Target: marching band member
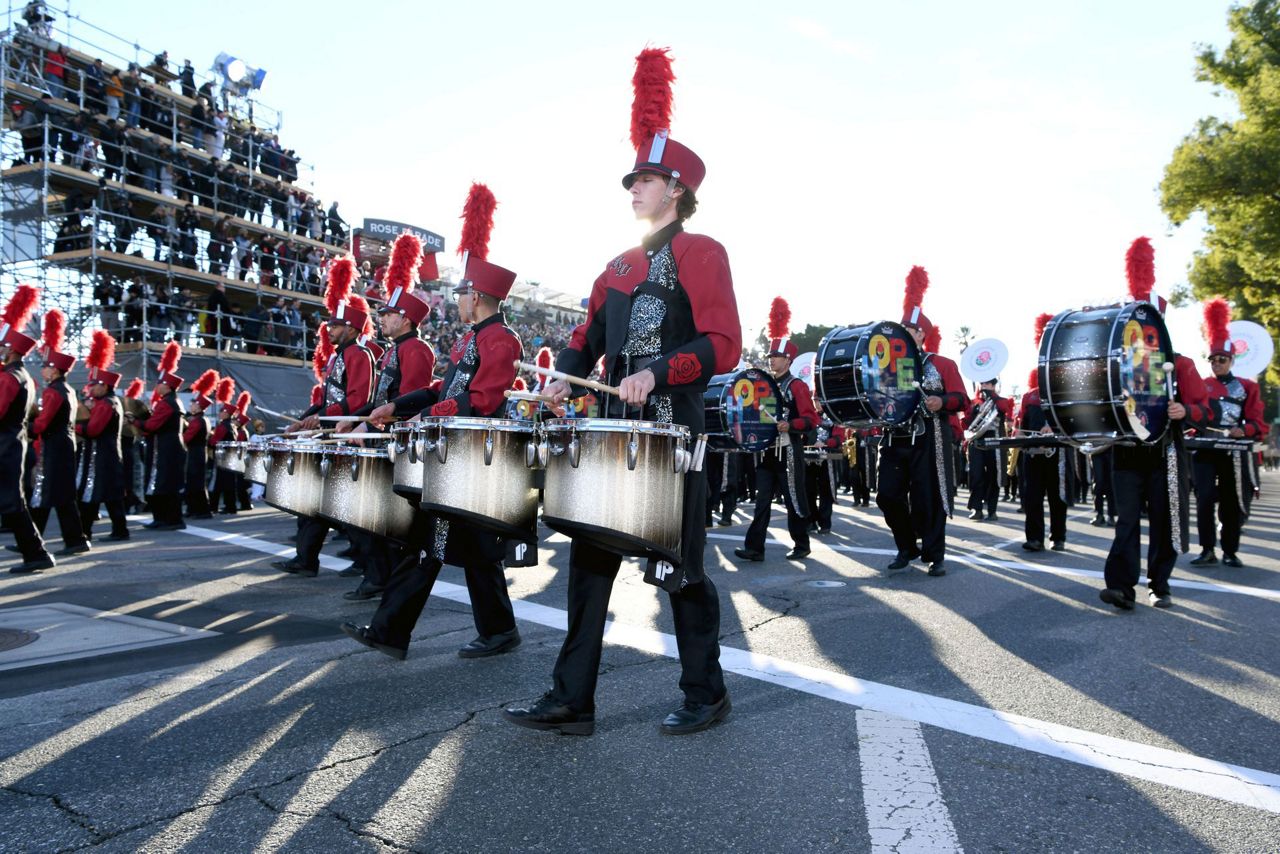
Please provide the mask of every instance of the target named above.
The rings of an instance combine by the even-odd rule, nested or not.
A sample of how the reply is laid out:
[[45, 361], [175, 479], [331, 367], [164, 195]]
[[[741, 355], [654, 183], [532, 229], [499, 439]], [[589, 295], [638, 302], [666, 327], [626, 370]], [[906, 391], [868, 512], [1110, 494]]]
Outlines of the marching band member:
[[970, 519], [977, 521], [998, 521], [997, 511], [1000, 494], [999, 462], [1000, 454], [997, 448], [986, 449], [978, 447], [975, 441], [988, 435], [1003, 436], [1005, 422], [1012, 419], [1013, 401], [998, 394], [997, 388], [998, 382], [995, 378], [980, 383], [978, 394], [971, 400], [962, 420], [964, 429], [971, 428], [985, 402], [992, 401], [998, 412], [997, 422], [968, 443], [968, 480]]
[[[325, 397], [323, 403], [306, 409], [301, 420], [287, 427], [285, 433], [316, 429], [320, 424], [318, 415], [351, 415], [366, 405], [374, 386], [375, 362], [370, 351], [359, 342], [361, 335], [372, 330], [367, 304], [361, 296], [351, 294], [351, 286], [355, 271], [354, 259], [345, 256], [331, 265], [325, 299], [330, 316], [326, 323], [328, 337], [334, 348], [334, 354], [329, 358], [324, 377]], [[296, 556], [290, 560], [273, 562], [272, 566], [282, 571], [305, 577], [315, 577], [319, 570], [319, 555], [330, 526], [324, 520], [313, 518], [299, 519]]]
[[743, 560], [762, 561], [774, 494], [780, 482], [786, 510], [788, 531], [793, 541], [793, 549], [786, 554], [787, 560], [801, 560], [810, 554], [809, 525], [809, 501], [806, 491], [804, 448], [808, 436], [816, 432], [819, 420], [808, 386], [790, 374], [790, 367], [799, 350], [789, 337], [790, 308], [783, 297], [775, 297], [771, 306], [769, 322], [770, 346], [768, 356], [770, 372], [777, 381], [781, 393], [782, 413], [778, 421], [779, 447], [761, 453], [756, 466], [757, 495], [753, 518], [746, 533], [744, 545], [733, 552]]
[[[1221, 527], [1222, 565], [1238, 568], [1243, 566], [1238, 553], [1243, 522], [1248, 516], [1253, 490], [1248, 467], [1247, 451], [1196, 449], [1194, 453], [1194, 480], [1197, 509], [1197, 524], [1201, 555], [1189, 562], [1195, 566], [1217, 564], [1216, 546], [1215, 503]], [[1215, 427], [1224, 431], [1229, 438], [1264, 439], [1268, 432], [1259, 387], [1256, 382], [1233, 376], [1234, 354], [1228, 326], [1232, 309], [1224, 299], [1216, 298], [1206, 303], [1203, 310], [1211, 373], [1204, 381], [1215, 415]]]
[[56, 308], [45, 313], [42, 345], [40, 350], [43, 361], [41, 373], [45, 386], [41, 399], [40, 413], [32, 422], [31, 433], [40, 443], [40, 469], [33, 494], [31, 516], [38, 531], [43, 537], [51, 510], [56, 511], [64, 547], [57, 555], [75, 555], [90, 551], [90, 546], [84, 534], [76, 500], [75, 424], [79, 407], [77, 396], [66, 384], [65, 377], [77, 361], [75, 357], [59, 352], [65, 337], [66, 316]]
[[191, 386], [192, 397], [187, 425], [183, 433], [183, 440], [188, 449], [186, 471], [185, 497], [188, 518], [207, 519], [212, 517], [208, 491], [208, 444], [209, 426], [205, 413], [216, 405], [210, 394], [219, 382], [218, 372], [210, 369], [202, 373]]
[[[1141, 516], [1144, 497], [1149, 521], [1149, 538], [1147, 559], [1148, 601], [1157, 608], [1172, 607], [1169, 583], [1178, 551], [1185, 552], [1189, 519], [1187, 508], [1186, 463], [1175, 439], [1186, 426], [1201, 429], [1212, 424], [1212, 412], [1204, 384], [1190, 359], [1178, 353], [1173, 357], [1176, 379], [1176, 396], [1168, 404], [1169, 429], [1164, 440], [1157, 445], [1117, 446], [1113, 448], [1113, 480], [1118, 519], [1114, 539], [1104, 567], [1106, 588], [1099, 593], [1101, 600], [1124, 610], [1133, 610], [1135, 601], [1134, 589], [1140, 576]], [[1146, 237], [1135, 239], [1126, 255], [1126, 269], [1130, 295], [1134, 301], [1157, 301], [1156, 308], [1163, 313], [1163, 300], [1151, 294], [1154, 283], [1154, 251]], [[1179, 532], [1180, 548], [1174, 548], [1174, 524]]]
[[[235, 381], [231, 376], [219, 378], [214, 398], [218, 411], [218, 421], [208, 440], [208, 447], [213, 448], [223, 442], [235, 441], [236, 431], [234, 420], [236, 410], [233, 401], [235, 394]], [[233, 514], [237, 513], [235, 473], [225, 468], [217, 467], [214, 476], [214, 489], [211, 502], [211, 510], [218, 513]], [[222, 508], [218, 510], [220, 503]]]
[[[251, 419], [247, 411], [252, 401], [252, 397], [249, 391], [243, 389], [238, 396], [235, 408], [234, 420], [234, 429], [235, 441], [246, 442], [250, 439], [249, 427]], [[250, 484], [243, 472], [233, 472], [234, 477], [235, 495], [238, 501], [239, 509], [243, 511], [248, 511], [253, 509], [249, 494], [250, 490]]]
[[[682, 223], [694, 213], [706, 166], [693, 151], [668, 136], [672, 72], [666, 50], [646, 48], [637, 59], [631, 138], [638, 151], [634, 168], [623, 177], [636, 218], [650, 226], [642, 244], [612, 259], [593, 284], [585, 320], [558, 356], [557, 369], [584, 377], [601, 356], [611, 381], [619, 385], [622, 406], [640, 409], [646, 419], [685, 425], [694, 437], [705, 431], [703, 393], [712, 375], [733, 370], [741, 356], [741, 330], [727, 254], [712, 238], [685, 233]], [[719, 660], [720, 607], [717, 591], [703, 565], [706, 478], [700, 470], [686, 473], [679, 568], [663, 562], [661, 580], [651, 560], [645, 579], [669, 591], [682, 671], [683, 704], [661, 722], [661, 731], [670, 735], [701, 731], [729, 715], [731, 706]], [[594, 731], [595, 694], [610, 594], [621, 562], [621, 557], [578, 537], [571, 543], [568, 594], [568, 632], [553, 670], [551, 689], [533, 704], [505, 710], [509, 722], [529, 728], [587, 735]], [[545, 392], [561, 402], [572, 393], [567, 383], [555, 380]]]
[[[371, 414], [375, 424], [385, 425], [420, 412], [423, 416], [502, 417], [507, 403], [504, 393], [513, 383], [522, 349], [519, 339], [507, 324], [501, 309], [517, 274], [485, 260], [496, 200], [486, 186], [477, 184], [472, 187], [464, 211], [465, 222], [459, 250], [464, 256], [462, 279], [454, 290], [462, 320], [471, 327], [455, 344], [450, 355], [450, 367], [438, 387], [413, 390], [381, 406]], [[458, 651], [460, 658], [486, 657], [509, 652], [521, 644], [504, 576], [505, 539], [465, 523], [441, 520], [421, 511], [415, 515], [409, 547], [412, 554], [427, 550], [422, 560], [405, 560], [397, 567], [369, 626], [344, 623], [341, 628], [353, 639], [397, 659], [405, 658], [413, 629], [421, 615], [443, 564], [463, 567], [478, 636]]]
[[27, 422], [36, 405], [36, 386], [21, 361], [37, 342], [22, 332], [35, 311], [41, 292], [31, 285], [19, 285], [0, 316], [0, 472], [0, 522], [13, 533], [18, 550], [22, 554], [23, 562], [11, 568], [10, 573], [23, 574], [53, 568], [55, 564], [32, 520], [23, 487], [27, 461]]
[[[435, 355], [432, 348], [418, 336], [419, 326], [430, 313], [430, 306], [412, 290], [420, 274], [428, 282], [439, 278], [435, 254], [423, 252], [421, 239], [405, 231], [395, 239], [385, 277], [385, 284], [391, 294], [378, 310], [378, 322], [385, 339], [390, 342], [379, 361], [378, 382], [371, 400], [354, 415], [366, 416], [390, 401], [408, 393], [429, 388], [433, 381]], [[389, 582], [393, 568], [403, 559], [402, 550], [385, 537], [367, 535], [364, 576], [357, 588], [344, 594], [344, 599], [362, 601], [381, 595]], [[366, 423], [340, 422], [335, 432], [357, 434], [366, 432]]]
[[[1044, 502], [1048, 498], [1052, 547], [1056, 551], [1065, 550], [1067, 509], [1072, 497], [1068, 487], [1069, 473], [1064, 461], [1064, 448], [1058, 447], [1049, 455], [1032, 453], [1028, 448], [1021, 453], [1023, 469], [1022, 497], [1025, 514], [1024, 528], [1026, 539], [1022, 547], [1027, 551], [1038, 552], [1044, 549]], [[1028, 379], [1028, 391], [1022, 396], [1018, 425], [1020, 433], [1052, 435], [1053, 431], [1047, 420], [1040, 396], [1038, 369], [1033, 369]], [[1054, 316], [1045, 312], [1037, 317], [1035, 323], [1035, 342], [1038, 349], [1046, 325]]]
[[[129, 508], [142, 508], [143, 502], [139, 496], [138, 486], [140, 469], [144, 474], [149, 470], [149, 454], [145, 441], [139, 447], [139, 440], [142, 436], [140, 430], [131, 423], [126, 423], [120, 431], [119, 441], [122, 459], [124, 483], [124, 507]], [[122, 399], [116, 398], [121, 405], [121, 418], [126, 412], [145, 419], [151, 411], [141, 402], [141, 395], [145, 389], [141, 378], [133, 378], [126, 388]], [[111, 346], [113, 354], [115, 344], [113, 338]], [[106, 363], [109, 367], [113, 360], [109, 359]], [[115, 385], [112, 385], [113, 399]]]
[[822, 454], [816, 460], [806, 459], [805, 473], [806, 479], [806, 492], [809, 500], [808, 513], [810, 520], [810, 531], [820, 535], [830, 533], [832, 522], [836, 488], [836, 460], [832, 459], [831, 454], [838, 453], [841, 447], [840, 440], [833, 431], [834, 425], [829, 419], [823, 418], [818, 425], [817, 442]]
[[888, 569], [902, 569], [919, 556], [929, 564], [929, 576], [945, 576], [945, 525], [951, 509], [948, 469], [952, 466], [952, 434], [947, 416], [962, 411], [968, 399], [955, 362], [925, 349], [925, 341], [934, 325], [920, 308], [928, 283], [927, 271], [916, 265], [907, 276], [902, 325], [908, 329], [923, 352], [921, 387], [924, 394], [922, 409], [907, 426], [882, 431], [876, 500], [894, 536], [897, 554]]
[[181, 346], [175, 341], [170, 341], [165, 347], [159, 367], [159, 377], [153, 393], [153, 405], [150, 417], [139, 423], [129, 415], [125, 416], [146, 435], [152, 438], [152, 463], [148, 494], [154, 520], [143, 527], [155, 530], [180, 530], [186, 527], [181, 514], [181, 495], [185, 480], [187, 450], [182, 438], [184, 409], [177, 394], [186, 380], [175, 373], [181, 357]]
[[[124, 541], [130, 539], [125, 512], [126, 484], [133, 470], [126, 467], [122, 451], [122, 427], [124, 420], [122, 403], [114, 391], [122, 375], [108, 370], [114, 360], [116, 341], [105, 330], [95, 330], [92, 334], [90, 349], [86, 358], [89, 418], [77, 424], [76, 431], [84, 439], [83, 460], [77, 494], [83, 531], [87, 540], [92, 538], [92, 526], [98, 517], [100, 507], [105, 505], [111, 522], [110, 541]], [[135, 379], [128, 389], [135, 397], [142, 392], [142, 382]]]

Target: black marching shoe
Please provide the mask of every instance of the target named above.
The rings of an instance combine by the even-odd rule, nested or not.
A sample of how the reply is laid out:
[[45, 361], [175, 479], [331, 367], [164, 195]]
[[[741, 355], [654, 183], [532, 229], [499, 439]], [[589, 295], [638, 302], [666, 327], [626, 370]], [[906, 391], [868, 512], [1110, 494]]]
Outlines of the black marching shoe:
[[896, 555], [893, 561], [886, 567], [891, 570], [895, 570], [902, 569], [908, 566], [912, 560], [920, 557], [920, 552], [914, 549], [910, 552], [905, 554], [900, 552]]
[[512, 707], [503, 710], [503, 718], [514, 725], [536, 730], [555, 730], [565, 735], [591, 736], [594, 731], [594, 713], [577, 713], [565, 705], [557, 703], [548, 692], [535, 702], [527, 707]]
[[21, 554], [21, 549], [15, 544], [5, 545], [5, 549], [11, 552]]
[[281, 561], [276, 561], [271, 564], [272, 567], [284, 572], [305, 577], [314, 577], [318, 575], [318, 568], [308, 569], [295, 559]]
[[940, 559], [930, 563], [927, 575], [934, 577], [938, 577], [946, 575], [947, 571], [945, 567], [945, 559]]
[[686, 700], [682, 706], [665, 717], [659, 728], [664, 735], [682, 735], [696, 733], [707, 729], [717, 722], [723, 720], [730, 714], [732, 708], [728, 693], [720, 701], [707, 705]]
[[1135, 608], [1134, 598], [1125, 595], [1124, 591], [1117, 589], [1108, 588], [1100, 591], [1099, 596], [1100, 600], [1123, 610], [1127, 610], [1131, 611]]
[[1052, 550], [1057, 551], [1065, 551], [1066, 547], [1065, 542], [1066, 541], [1058, 540], [1053, 542], [1052, 546]]
[[213, 518], [212, 513], [206, 512], [207, 513], [192, 514], [188, 514], [186, 518], [193, 520], [208, 520]]
[[816, 533], [820, 535], [825, 535], [831, 533], [831, 529], [828, 525], [828, 527], [821, 527], [817, 529]]
[[1196, 558], [1193, 559], [1188, 563], [1192, 566], [1204, 566], [1215, 565], [1219, 562], [1213, 550], [1205, 550]]
[[157, 531], [172, 531], [183, 530], [187, 527], [185, 523], [181, 522], [175, 523], [167, 523], [151, 525], [151, 524], [144, 526]]
[[1225, 566], [1235, 568], [1242, 568], [1244, 565], [1235, 553], [1224, 553], [1222, 560], [1222, 564]]
[[114, 533], [109, 534], [106, 539], [110, 541], [127, 541], [131, 539], [130, 533], [127, 530], [122, 532]]
[[1039, 540], [1029, 540], [1023, 543], [1022, 548], [1027, 551], [1032, 552], [1039, 552], [1044, 550], [1043, 542]]
[[369, 627], [361, 626], [348, 622], [343, 622], [340, 627], [349, 637], [361, 644], [376, 650], [394, 659], [403, 661], [407, 655], [407, 649], [383, 643], [371, 635]]
[[1148, 590], [1148, 600], [1151, 606], [1163, 609], [1167, 609], [1173, 607], [1173, 601], [1170, 594], [1166, 593], [1161, 594], [1153, 590]]
[[336, 553], [335, 557], [347, 559], [353, 558], [355, 555], [355, 551], [354, 546], [349, 545]]
[[807, 557], [811, 554], [811, 550], [808, 548], [802, 548], [796, 547], [791, 550], [785, 556], [787, 560], [801, 560]]
[[734, 523], [732, 519], [728, 517], [723, 517], [719, 519], [717, 524], [722, 527], [732, 526]]
[[355, 563], [351, 564], [338, 572], [338, 577], [358, 577], [364, 574], [363, 569]]
[[364, 601], [382, 596], [384, 588], [368, 585], [363, 582], [355, 589], [342, 595], [344, 599], [350, 601]]
[[458, 650], [458, 657], [466, 659], [471, 659], [495, 656], [512, 651], [520, 645], [522, 640], [518, 630], [514, 628], [510, 631], [487, 636], [478, 636]]
[[92, 547], [87, 541], [65, 547], [54, 554], [65, 557], [83, 554], [90, 552]]
[[1106, 519], [1100, 514], [1094, 516], [1090, 522], [1090, 525], [1097, 527], [1103, 527], [1107, 525]]
[[981, 510], [972, 510], [968, 515], [968, 519], [976, 521], [984, 521], [984, 516]]
[[741, 547], [734, 549], [734, 554], [739, 558], [746, 560], [759, 562], [764, 560], [765, 556], [763, 551], [757, 551]]
[[998, 522], [999, 518], [995, 511], [989, 513], [987, 517], [987, 521]]
[[38, 572], [45, 569], [50, 569], [55, 567], [56, 563], [53, 557], [46, 552], [39, 556], [14, 566], [9, 569], [9, 573], [14, 574], [26, 574]]

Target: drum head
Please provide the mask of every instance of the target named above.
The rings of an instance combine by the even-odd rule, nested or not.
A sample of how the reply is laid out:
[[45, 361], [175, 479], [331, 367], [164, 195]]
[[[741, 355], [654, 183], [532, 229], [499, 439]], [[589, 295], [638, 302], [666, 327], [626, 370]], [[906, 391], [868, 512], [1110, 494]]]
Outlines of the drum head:
[[854, 427], [895, 426], [909, 421], [917, 411], [923, 396], [916, 384], [921, 374], [921, 355], [914, 339], [906, 328], [891, 320], [858, 327], [837, 328], [825, 337], [820, 347], [816, 370], [818, 399], [824, 411], [840, 423]]
[[749, 368], [743, 371], [714, 377], [706, 392], [707, 408], [707, 430], [718, 438], [712, 444], [723, 449], [736, 449], [749, 452], [765, 451], [776, 443], [777, 434], [777, 421], [781, 414], [782, 404], [780, 391], [773, 377], [764, 370]]

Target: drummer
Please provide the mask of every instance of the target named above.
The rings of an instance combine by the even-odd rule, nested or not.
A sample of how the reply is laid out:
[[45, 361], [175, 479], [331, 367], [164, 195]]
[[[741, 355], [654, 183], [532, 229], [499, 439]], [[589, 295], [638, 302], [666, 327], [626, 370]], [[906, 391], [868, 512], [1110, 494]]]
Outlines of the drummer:
[[[585, 378], [602, 356], [610, 383], [620, 386], [620, 401], [606, 400], [607, 414], [684, 425], [695, 436], [705, 432], [703, 392], [712, 376], [732, 370], [741, 357], [741, 330], [727, 254], [712, 238], [685, 233], [682, 223], [694, 214], [706, 166], [692, 150], [668, 136], [670, 85], [645, 88], [643, 79], [672, 80], [666, 50], [646, 49], [638, 59], [631, 140], [638, 150], [635, 165], [622, 179], [635, 217], [649, 226], [641, 245], [616, 256], [593, 283], [585, 322], [576, 329], [556, 362], [558, 370]], [[700, 470], [686, 474], [679, 567], [651, 561], [644, 578], [669, 592], [682, 671], [683, 704], [662, 721], [660, 731], [671, 735], [702, 731], [728, 715], [731, 707], [719, 660], [720, 604], [715, 586], [703, 566], [706, 479]], [[534, 703], [505, 710], [507, 721], [529, 728], [587, 735], [594, 731], [595, 693], [610, 595], [622, 558], [578, 537], [571, 544], [568, 592], [568, 631], [553, 671], [553, 687]], [[546, 393], [561, 402], [578, 391], [559, 379], [546, 387]]]
[[[420, 273], [429, 282], [439, 278], [435, 253], [424, 254], [421, 239], [405, 231], [394, 242], [385, 280], [390, 295], [378, 311], [378, 322], [384, 339], [389, 342], [378, 364], [378, 380], [371, 401], [355, 412], [355, 416], [367, 416], [388, 402], [409, 393], [429, 388], [432, 384], [435, 361], [434, 351], [418, 334], [419, 326], [431, 312], [430, 306], [412, 289]], [[363, 577], [357, 588], [343, 595], [348, 601], [361, 601], [380, 596], [387, 586], [393, 569], [407, 555], [387, 537], [369, 534], [367, 538]], [[359, 436], [369, 431], [368, 422], [340, 422], [335, 433]]]
[[[505, 539], [462, 522], [441, 520], [419, 510], [414, 517], [409, 546], [410, 553], [423, 554], [420, 560], [403, 560], [396, 568], [368, 627], [344, 622], [341, 629], [355, 640], [397, 659], [404, 659], [413, 632], [444, 563], [463, 567], [478, 636], [457, 651], [461, 658], [489, 657], [512, 651], [522, 643], [504, 578]], [[508, 325], [501, 309], [517, 274], [482, 259], [474, 251], [467, 257], [461, 281], [454, 291], [462, 321], [471, 327], [451, 349], [449, 370], [437, 388], [421, 388], [399, 396], [370, 413], [374, 424], [383, 427], [415, 415], [484, 418], [501, 417], [507, 403], [504, 393], [512, 386], [522, 349], [518, 338]], [[501, 477], [502, 473], [495, 465], [490, 476]]]
[[186, 381], [176, 373], [181, 356], [181, 345], [171, 340], [165, 347], [159, 367], [160, 374], [153, 392], [153, 404], [150, 416], [140, 422], [126, 413], [126, 419], [152, 440], [152, 464], [149, 482], [148, 497], [154, 519], [143, 528], [166, 531], [186, 529], [182, 518], [181, 495], [185, 483], [187, 450], [182, 438], [185, 410], [177, 394]]
[[[1048, 498], [1052, 550], [1065, 551], [1067, 531], [1067, 508], [1073, 497], [1069, 484], [1071, 472], [1065, 462], [1066, 447], [1058, 447], [1049, 454], [1033, 453], [1029, 448], [1021, 453], [1024, 478], [1021, 491], [1025, 514], [1024, 529], [1026, 538], [1022, 548], [1031, 552], [1043, 552], [1045, 539], [1044, 504]], [[1033, 369], [1028, 379], [1028, 390], [1022, 398], [1017, 421], [1020, 433], [1051, 436], [1053, 432], [1048, 422], [1039, 391], [1039, 369]], [[1045, 326], [1054, 316], [1045, 312], [1037, 317], [1035, 323], [1035, 345], [1038, 350]]]
[[[125, 468], [122, 447], [123, 407], [115, 389], [122, 376], [107, 369], [113, 364], [116, 342], [105, 330], [94, 330], [86, 363], [88, 374], [86, 405], [89, 409], [89, 419], [76, 425], [76, 433], [82, 437], [82, 462], [77, 496], [83, 532], [88, 540], [92, 540], [92, 527], [104, 504], [111, 522], [111, 530], [107, 540], [126, 541], [130, 539], [125, 509], [128, 479], [132, 471]], [[135, 381], [140, 393], [141, 381]]]
[[[1185, 552], [1189, 524], [1187, 474], [1183, 455], [1170, 445], [1186, 426], [1204, 429], [1212, 424], [1212, 412], [1205, 386], [1190, 359], [1180, 354], [1175, 355], [1176, 397], [1168, 402], [1167, 413], [1172, 423], [1163, 440], [1156, 445], [1116, 446], [1113, 450], [1113, 480], [1118, 521], [1104, 570], [1106, 588], [1098, 594], [1101, 600], [1125, 611], [1135, 608], [1135, 588], [1140, 576], [1141, 518], [1144, 502], [1149, 520], [1149, 540], [1147, 558], [1148, 600], [1155, 608], [1172, 608], [1169, 580], [1179, 551]], [[1163, 314], [1165, 301], [1151, 293], [1154, 282], [1154, 251], [1148, 238], [1140, 237], [1133, 242], [1125, 258], [1130, 297], [1135, 301], [1152, 302]]]

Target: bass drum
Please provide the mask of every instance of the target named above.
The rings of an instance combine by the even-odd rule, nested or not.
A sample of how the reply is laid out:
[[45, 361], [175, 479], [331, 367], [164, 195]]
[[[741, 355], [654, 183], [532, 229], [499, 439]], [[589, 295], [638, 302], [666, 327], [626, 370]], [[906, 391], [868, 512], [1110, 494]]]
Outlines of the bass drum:
[[1039, 354], [1038, 377], [1042, 404], [1055, 431], [1075, 444], [1109, 444], [1123, 440], [1151, 445], [1162, 440], [1169, 427], [1167, 408], [1169, 401], [1166, 366], [1174, 357], [1170, 335], [1158, 310], [1146, 302], [1060, 313], [1045, 327]]
[[921, 352], [907, 328], [891, 320], [857, 326], [837, 327], [827, 334], [820, 343], [814, 372], [817, 399], [823, 411], [839, 424], [858, 429], [899, 426], [910, 420], [919, 408], [923, 395], [915, 384], [922, 376]]
[[782, 411], [781, 393], [775, 379], [763, 370], [752, 368], [733, 373], [718, 375], [711, 379], [704, 394], [704, 405], [708, 447], [713, 450], [755, 452], [767, 450], [775, 444], [777, 436], [777, 423]]

